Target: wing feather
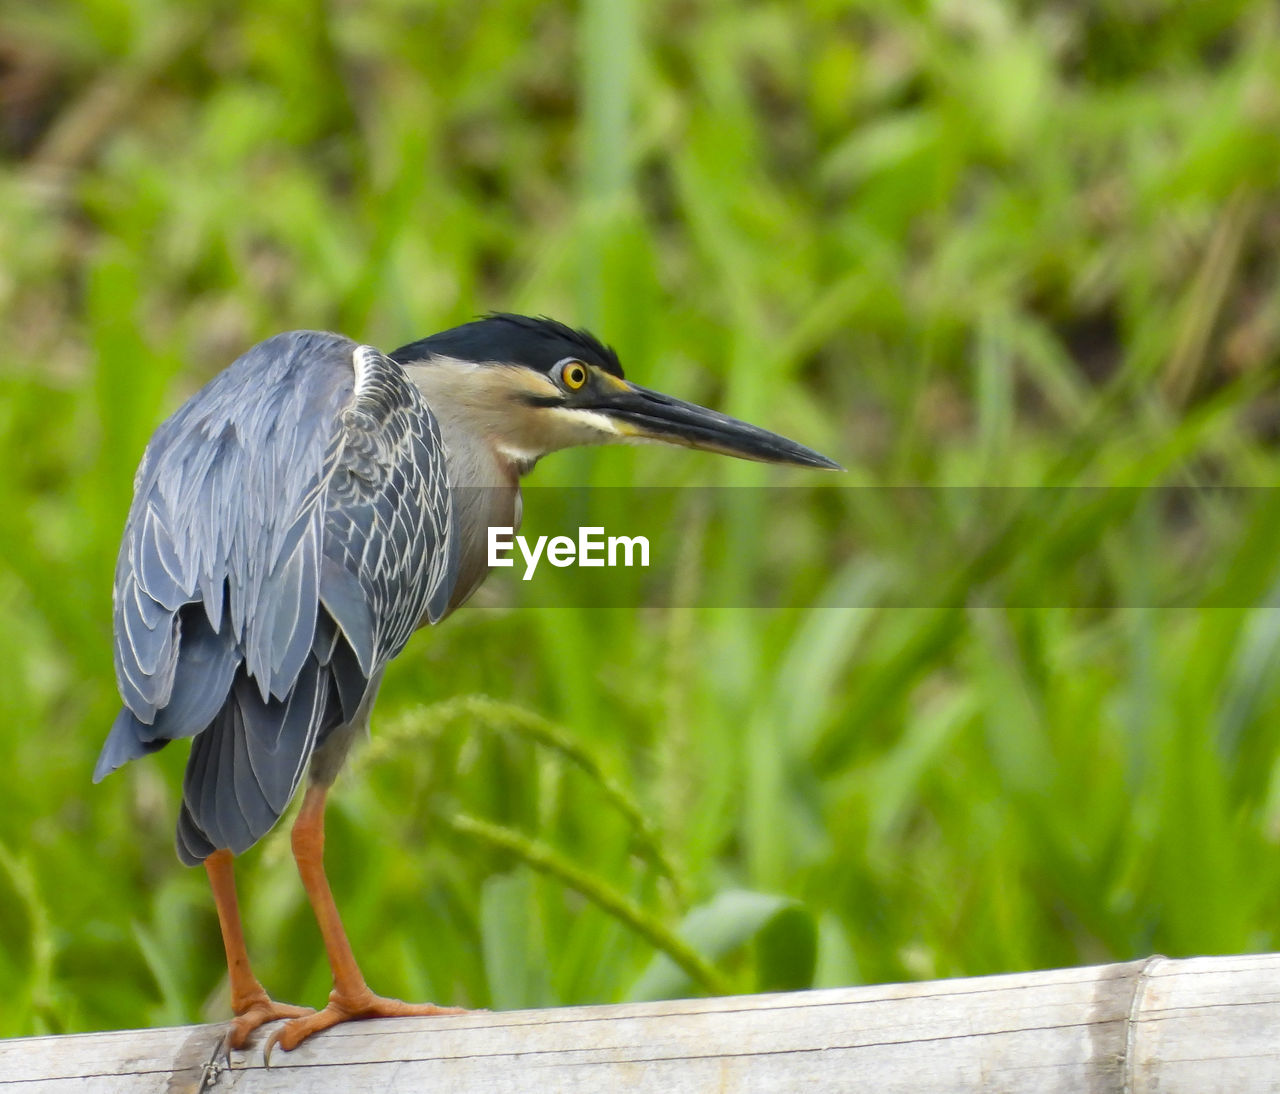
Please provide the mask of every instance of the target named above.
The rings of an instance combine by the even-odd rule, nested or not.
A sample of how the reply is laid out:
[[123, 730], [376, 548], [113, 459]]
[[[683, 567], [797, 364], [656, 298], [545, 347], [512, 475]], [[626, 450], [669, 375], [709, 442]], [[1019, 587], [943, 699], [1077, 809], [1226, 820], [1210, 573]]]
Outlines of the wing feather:
[[286, 807], [318, 742], [337, 726], [355, 718], [381, 671], [423, 619], [438, 619], [452, 592], [457, 554], [444, 452], [435, 419], [400, 366], [372, 349], [331, 334], [296, 332], [262, 342], [221, 373], [158, 429], [141, 463], [117, 568], [114, 600], [116, 672], [125, 708], [114, 723], [95, 770], [95, 779], [175, 738], [193, 737], [177, 834], [179, 856], [192, 864], [220, 846], [239, 852], [261, 837]]

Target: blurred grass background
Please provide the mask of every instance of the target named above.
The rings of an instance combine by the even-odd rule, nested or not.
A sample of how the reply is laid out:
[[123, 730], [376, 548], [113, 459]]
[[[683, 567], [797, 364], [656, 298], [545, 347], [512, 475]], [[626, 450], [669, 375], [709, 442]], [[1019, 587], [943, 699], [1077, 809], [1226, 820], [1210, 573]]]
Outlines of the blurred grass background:
[[[10, 0], [0, 14], [0, 555], [0, 1035], [183, 1022], [226, 1015], [224, 963], [203, 872], [181, 869], [171, 850], [182, 746], [91, 787], [91, 764], [116, 708], [109, 642], [110, 579], [135, 467], [152, 428], [184, 398], [255, 340], [290, 327], [331, 327], [387, 349], [492, 308], [545, 313], [590, 326], [618, 348], [632, 377], [800, 437], [850, 467], [838, 482], [659, 449], [564, 454], [537, 468], [534, 485], [803, 485], [744, 498], [723, 521], [677, 492], [637, 491], [636, 515], [689, 533], [681, 557], [665, 560], [680, 601], [739, 606], [524, 607], [517, 577], [495, 577], [482, 604], [417, 637], [389, 673], [358, 777], [344, 777], [330, 811], [329, 870], [359, 958], [377, 991], [497, 1008], [974, 974], [1138, 957], [1275, 948], [1280, 920], [1280, 499], [1272, 488], [1280, 470], [1280, 25], [1270, 0], [892, 3], [882, 0], [483, 2]], [[278, 998], [319, 1004], [330, 983], [318, 937], [278, 831], [238, 864], [256, 971]], [[528, 503], [528, 531], [554, 533], [595, 516], [567, 490]], [[892, 487], [906, 483], [942, 499], [923, 525]], [[1026, 494], [967, 487], [1107, 487]]]

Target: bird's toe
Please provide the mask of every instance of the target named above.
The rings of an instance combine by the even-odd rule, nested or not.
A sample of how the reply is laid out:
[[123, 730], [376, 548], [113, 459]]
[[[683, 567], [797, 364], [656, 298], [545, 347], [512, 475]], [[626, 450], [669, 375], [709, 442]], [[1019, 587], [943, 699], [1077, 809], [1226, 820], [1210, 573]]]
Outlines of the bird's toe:
[[237, 1011], [223, 1042], [228, 1050], [243, 1048], [252, 1033], [262, 1025], [284, 1019], [296, 1020], [315, 1013], [314, 1008], [278, 1002], [264, 995], [260, 998], [255, 998]]
[[292, 1019], [271, 1034], [264, 1048], [264, 1057], [269, 1067], [271, 1051], [277, 1046], [285, 1051], [290, 1051], [316, 1033], [347, 1021], [389, 1017], [428, 1016], [443, 1016], [469, 1013], [466, 1008], [441, 1006], [431, 1003], [407, 1003], [397, 999], [379, 996], [367, 989], [358, 996], [345, 996], [336, 991], [331, 994], [329, 1004], [324, 1008]]

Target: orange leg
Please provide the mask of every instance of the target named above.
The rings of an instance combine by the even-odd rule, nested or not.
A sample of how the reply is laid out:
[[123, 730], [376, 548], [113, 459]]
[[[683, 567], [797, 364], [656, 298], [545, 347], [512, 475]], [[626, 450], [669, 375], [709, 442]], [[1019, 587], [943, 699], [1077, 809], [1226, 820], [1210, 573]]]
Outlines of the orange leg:
[[314, 784], [308, 787], [301, 810], [292, 830], [292, 846], [299, 873], [317, 919], [333, 974], [334, 988], [324, 1009], [292, 1020], [273, 1034], [266, 1047], [267, 1055], [275, 1044], [290, 1051], [312, 1034], [349, 1020], [383, 1017], [440, 1015], [465, 1013], [463, 1008], [408, 1003], [375, 995], [368, 987], [356, 963], [334, 901], [323, 867], [325, 788]]
[[213, 892], [227, 959], [233, 1012], [236, 1016], [225, 1040], [226, 1048], [242, 1048], [250, 1034], [262, 1024], [284, 1018], [294, 1018], [313, 1013], [311, 1008], [278, 1003], [270, 998], [251, 970], [239, 914], [233, 871], [233, 857], [230, 851], [218, 850], [204, 860]]

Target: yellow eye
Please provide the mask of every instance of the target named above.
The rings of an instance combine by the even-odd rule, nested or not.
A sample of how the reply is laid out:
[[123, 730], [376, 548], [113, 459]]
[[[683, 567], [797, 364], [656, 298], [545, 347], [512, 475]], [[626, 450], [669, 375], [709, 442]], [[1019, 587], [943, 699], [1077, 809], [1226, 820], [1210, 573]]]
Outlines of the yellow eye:
[[561, 377], [565, 387], [572, 391], [580, 390], [587, 382], [587, 369], [580, 361], [570, 361], [564, 367], [561, 373]]

